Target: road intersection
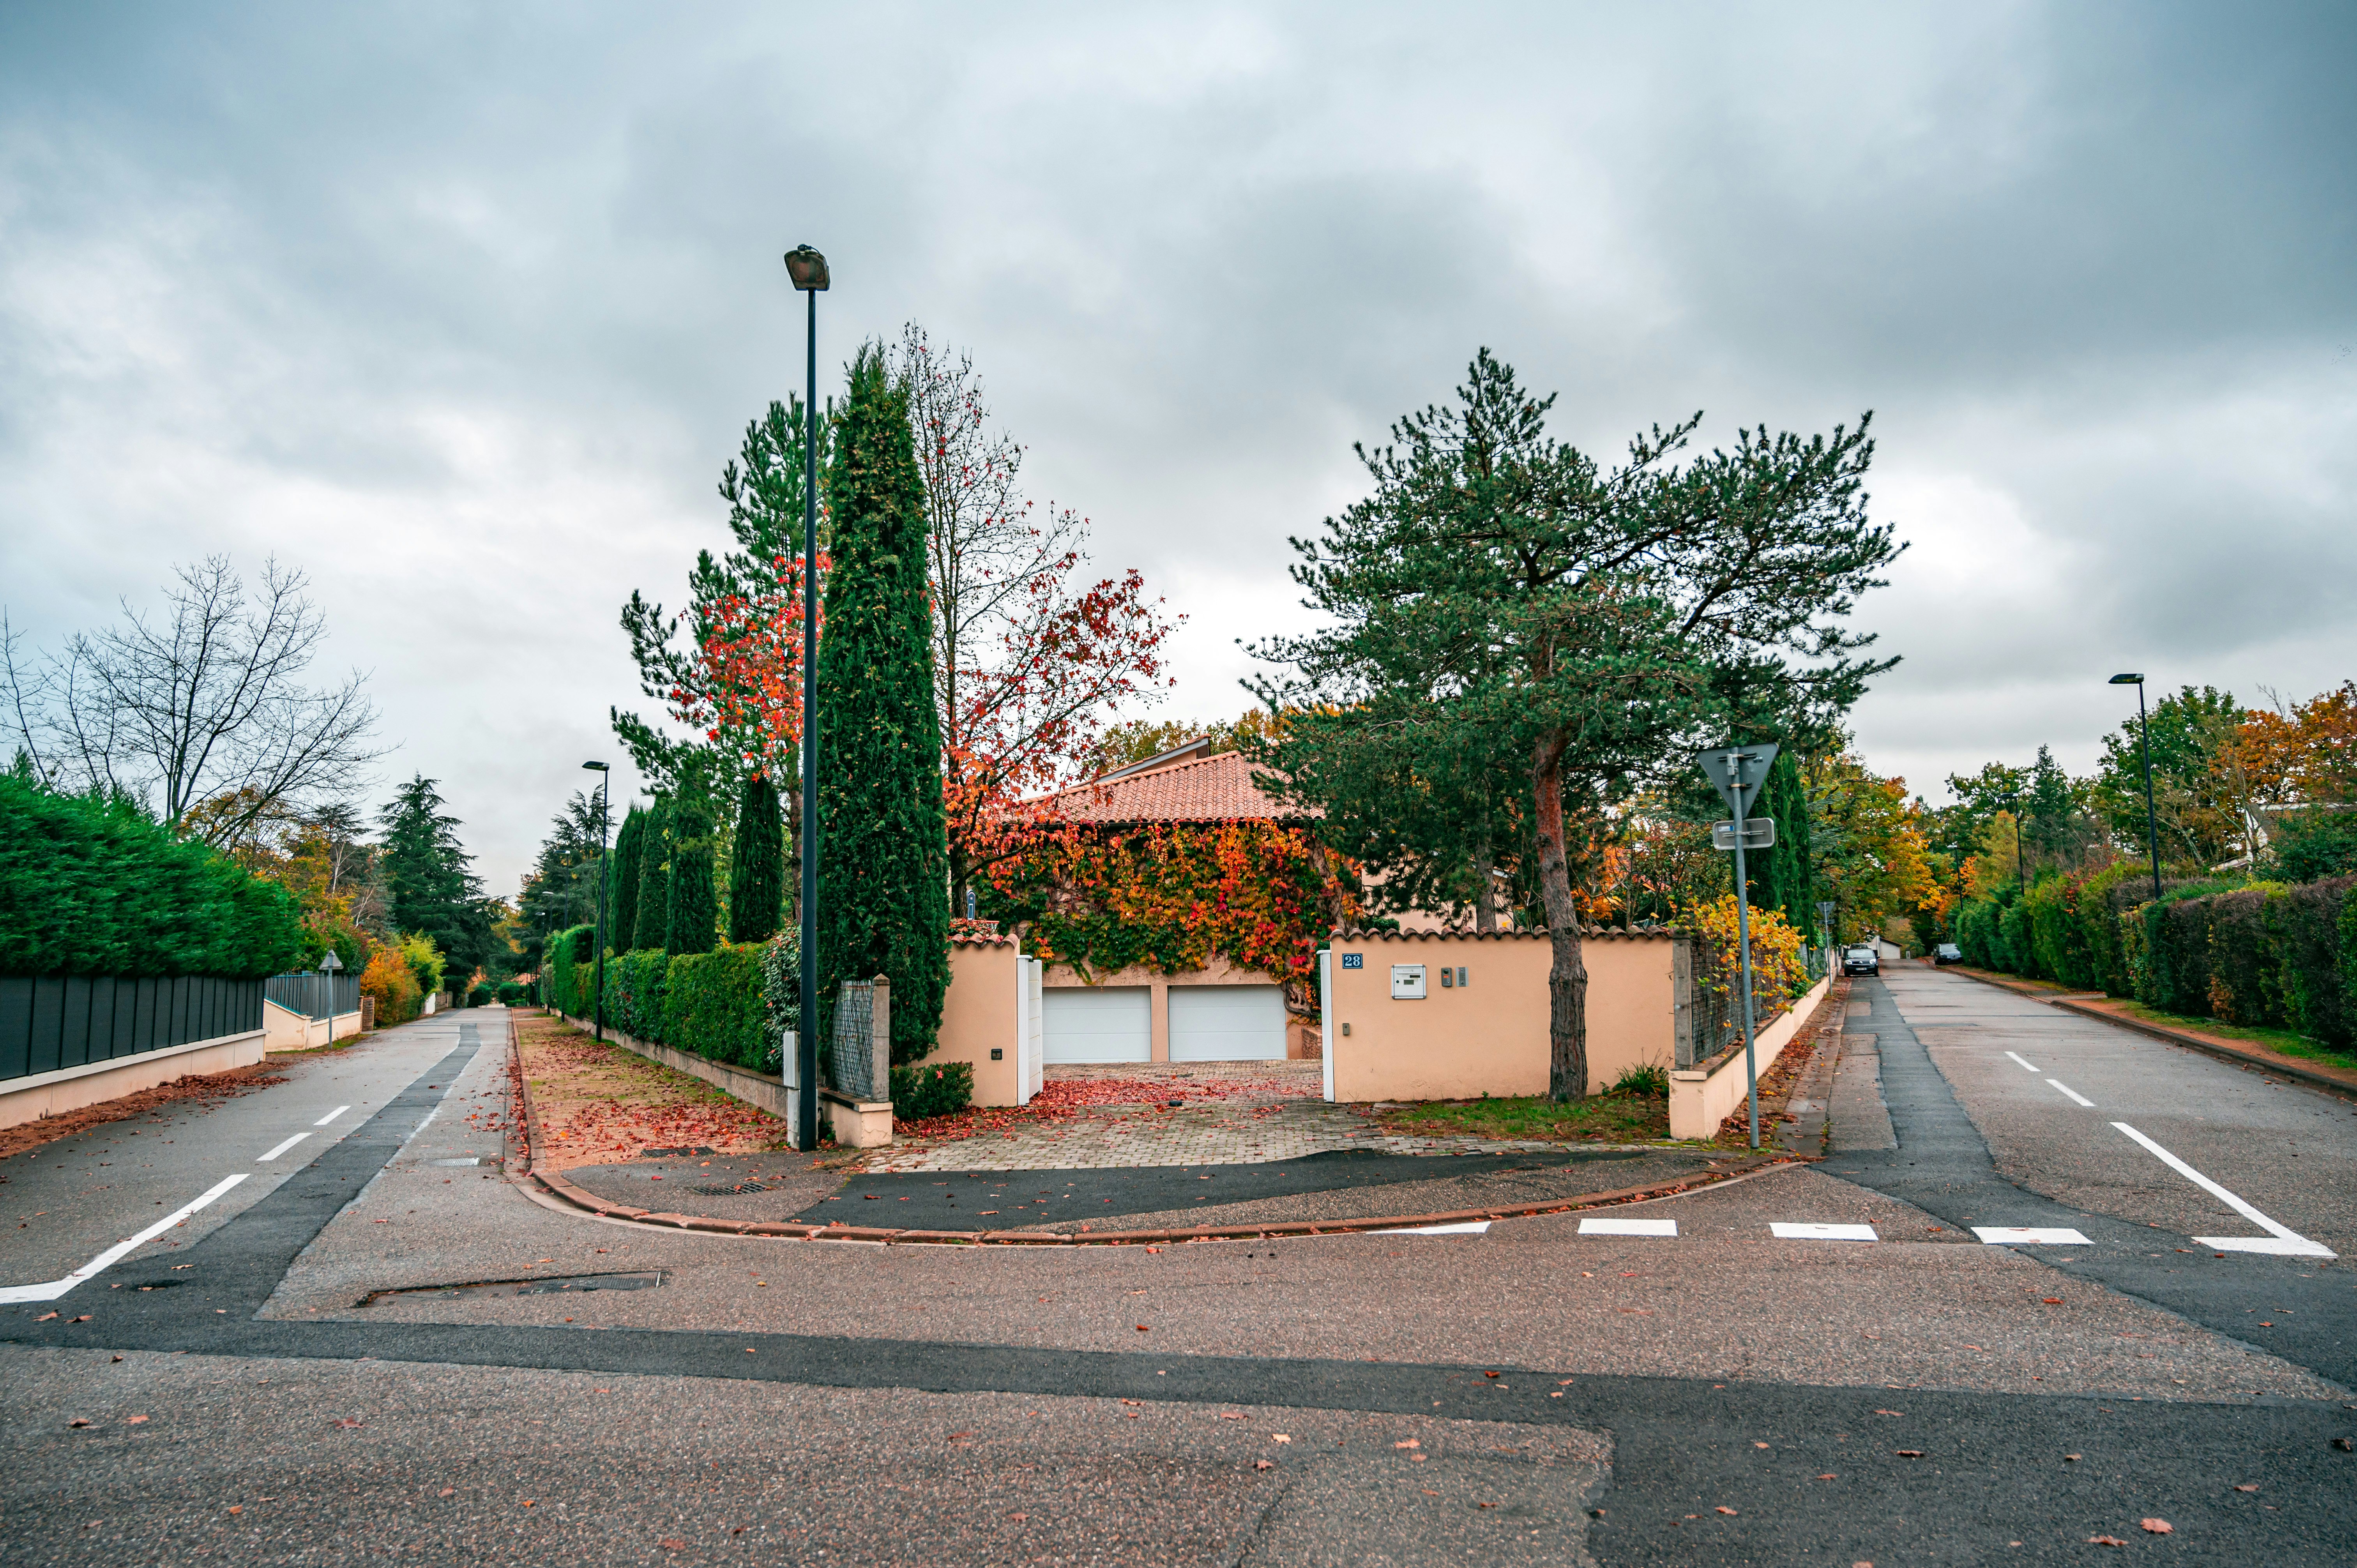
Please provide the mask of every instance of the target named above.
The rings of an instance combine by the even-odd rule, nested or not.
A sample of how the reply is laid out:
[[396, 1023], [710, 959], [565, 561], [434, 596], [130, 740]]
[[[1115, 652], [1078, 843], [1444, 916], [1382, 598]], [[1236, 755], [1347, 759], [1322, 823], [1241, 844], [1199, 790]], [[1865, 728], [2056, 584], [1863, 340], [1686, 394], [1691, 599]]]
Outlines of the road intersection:
[[[1951, 974], [1897, 968], [1853, 991], [1852, 1044], [1876, 1071], [1835, 1091], [1830, 1156], [1655, 1203], [1497, 1222], [1485, 1230], [1110, 1249], [893, 1247], [695, 1234], [603, 1219], [535, 1201], [505, 1170], [505, 1020], [496, 1008], [433, 1019], [286, 1067], [287, 1081], [218, 1105], [94, 1129], [0, 1166], [20, 1219], [0, 1286], [51, 1284], [233, 1176], [214, 1202], [49, 1300], [0, 1304], [0, 1377], [8, 1386], [7, 1562], [308, 1561], [369, 1552], [422, 1562], [2069, 1562], [2165, 1517], [2169, 1551], [2191, 1561], [2341, 1562], [2357, 1530], [2357, 1430], [2356, 1119], [2350, 1105]], [[1574, 1180], [1573, 1162], [1535, 1159], [1340, 1187], [1368, 1191]], [[1975, 1229], [2071, 1230], [2084, 1244], [1991, 1245]], [[887, 1182], [990, 1188], [985, 1175], [856, 1177], [860, 1207]], [[2283, 1232], [2340, 1258], [2238, 1251], [2194, 1238], [2284, 1241]], [[622, 1274], [651, 1288], [551, 1289]]]

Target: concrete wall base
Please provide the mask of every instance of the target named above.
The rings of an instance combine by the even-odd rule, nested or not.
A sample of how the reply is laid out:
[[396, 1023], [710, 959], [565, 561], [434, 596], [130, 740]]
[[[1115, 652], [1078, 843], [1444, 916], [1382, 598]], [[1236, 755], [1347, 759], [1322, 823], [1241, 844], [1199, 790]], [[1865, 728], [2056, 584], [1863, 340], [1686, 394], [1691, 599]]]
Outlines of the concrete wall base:
[[255, 1064], [265, 1056], [265, 1033], [256, 1030], [123, 1058], [49, 1071], [0, 1082], [0, 1128], [10, 1127], [130, 1095], [193, 1075], [210, 1075]]
[[820, 1090], [821, 1115], [829, 1122], [834, 1141], [842, 1147], [866, 1148], [888, 1146], [893, 1142], [894, 1133], [891, 1101], [860, 1101], [829, 1089]]
[[[1744, 1050], [1739, 1042], [1714, 1060], [1698, 1063], [1694, 1069], [1673, 1069], [1669, 1074], [1671, 1089], [1671, 1136], [1681, 1139], [1711, 1139], [1725, 1118], [1745, 1101], [1748, 1092]], [[1825, 994], [1833, 979], [1829, 972], [1775, 1021], [1756, 1035], [1753, 1050], [1756, 1075], [1764, 1077]]]

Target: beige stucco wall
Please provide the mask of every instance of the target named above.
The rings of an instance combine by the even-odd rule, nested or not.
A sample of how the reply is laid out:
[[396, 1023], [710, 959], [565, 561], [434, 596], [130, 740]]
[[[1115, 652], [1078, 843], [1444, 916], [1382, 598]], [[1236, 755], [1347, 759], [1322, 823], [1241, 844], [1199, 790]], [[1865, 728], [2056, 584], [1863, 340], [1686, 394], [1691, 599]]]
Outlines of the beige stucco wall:
[[[1106, 988], [1146, 988], [1150, 993], [1150, 1061], [1169, 1061], [1168, 989], [1180, 986], [1262, 985], [1279, 983], [1266, 972], [1237, 966], [1215, 952], [1202, 968], [1168, 974], [1150, 965], [1134, 965], [1116, 972], [1085, 978], [1069, 965], [1052, 964], [1045, 970], [1043, 984], [1049, 989], [1090, 985]], [[1287, 1058], [1316, 1059], [1319, 1052], [1316, 1024], [1287, 1021]]]
[[266, 999], [264, 1003], [264, 1033], [269, 1051], [291, 1051], [316, 1048], [361, 1033], [361, 1014], [357, 1010], [324, 1019], [314, 1019]]
[[[1671, 1136], [1699, 1139], [1712, 1137], [1724, 1119], [1747, 1100], [1749, 1087], [1740, 1042], [1713, 1060], [1692, 1069], [1671, 1073]], [[1826, 993], [1832, 981], [1829, 972], [1773, 1022], [1758, 1031], [1752, 1046], [1753, 1076], [1764, 1075], [1772, 1067]]]
[[991, 1106], [1019, 1105], [1017, 1031], [1020, 975], [1019, 949], [1012, 940], [993, 943], [952, 942], [950, 951], [951, 983], [945, 993], [937, 1048], [924, 1059], [928, 1064], [967, 1062], [974, 1068], [974, 1104]]
[[[1545, 1093], [1549, 1079], [1548, 987], [1553, 945], [1544, 931], [1479, 935], [1374, 934], [1336, 938], [1330, 967], [1334, 1099], [1344, 1101], [1522, 1096]], [[1606, 1089], [1631, 1065], [1668, 1066], [1674, 1060], [1674, 939], [1657, 933], [1595, 933], [1583, 945], [1587, 987], [1588, 1092]], [[1426, 996], [1420, 1002], [1393, 999], [1390, 974], [1394, 964], [1426, 965]], [[1466, 970], [1466, 985], [1442, 988], [1438, 975], [1443, 965]], [[1362, 969], [1343, 968], [1343, 954], [1361, 953]]]

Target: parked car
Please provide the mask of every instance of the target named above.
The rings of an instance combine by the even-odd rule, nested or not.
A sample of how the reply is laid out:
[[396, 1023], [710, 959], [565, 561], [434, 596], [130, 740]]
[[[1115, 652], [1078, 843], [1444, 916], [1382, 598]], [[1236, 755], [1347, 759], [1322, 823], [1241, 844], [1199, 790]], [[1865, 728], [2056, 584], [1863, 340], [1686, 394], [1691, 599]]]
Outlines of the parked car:
[[1844, 958], [1844, 972], [1848, 975], [1878, 974], [1878, 957], [1876, 948], [1870, 945], [1860, 945], [1846, 949]]
[[1943, 942], [1936, 945], [1932, 954], [1935, 965], [1944, 965], [1961, 962], [1963, 956], [1959, 946], [1952, 942]]

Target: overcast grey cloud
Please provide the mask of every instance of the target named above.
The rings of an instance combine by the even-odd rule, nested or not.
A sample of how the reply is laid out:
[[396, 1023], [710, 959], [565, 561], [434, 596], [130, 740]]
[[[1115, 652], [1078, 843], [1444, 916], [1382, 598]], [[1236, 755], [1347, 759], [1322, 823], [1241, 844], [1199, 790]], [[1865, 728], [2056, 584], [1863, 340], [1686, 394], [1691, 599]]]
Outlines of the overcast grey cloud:
[[800, 381], [802, 323], [777, 257], [806, 239], [834, 263], [821, 318], [824, 363], [911, 318], [975, 354], [1005, 424], [1030, 446], [1033, 492], [1090, 515], [1102, 565], [1136, 565], [1185, 614], [1171, 712], [1211, 716], [1242, 706], [1236, 645], [1297, 618], [1284, 542], [1356, 493], [1350, 444], [1449, 390], [1483, 343], [1561, 395], [1560, 433], [1610, 453], [1638, 426], [1706, 409], [1714, 439], [1746, 423], [1813, 430], [1876, 411], [1878, 508], [1913, 546], [1861, 616], [1905, 661], [1855, 714], [1864, 754], [1937, 798], [1940, 775], [2050, 744], [2082, 769], [2119, 710], [2111, 671], [2305, 695], [2357, 672], [2349, 585], [2357, 569], [2357, 12], [2345, 5], [2168, 5], [1958, 6], [401, 7], [12, 6], [0, 11], [0, 601], [44, 642], [152, 596], [174, 562], [217, 551], [300, 564], [334, 617], [333, 656], [372, 671], [399, 769], [439, 777], [496, 890], [511, 890], [583, 757], [616, 755], [604, 712], [638, 697], [615, 610], [634, 586], [673, 600], [694, 550], [726, 537], [713, 484], [750, 415]]

